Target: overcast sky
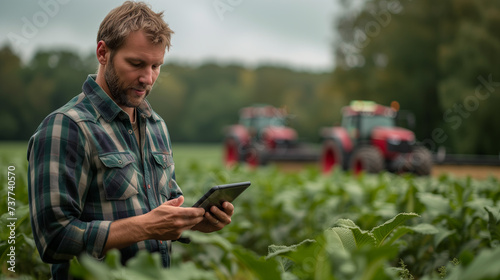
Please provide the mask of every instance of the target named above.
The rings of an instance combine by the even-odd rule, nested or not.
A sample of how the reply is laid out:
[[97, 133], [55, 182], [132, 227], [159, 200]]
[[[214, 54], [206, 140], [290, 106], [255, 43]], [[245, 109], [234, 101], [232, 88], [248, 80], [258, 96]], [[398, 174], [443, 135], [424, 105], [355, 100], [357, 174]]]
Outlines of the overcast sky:
[[[175, 33], [171, 41], [173, 45], [165, 61], [197, 63], [209, 60], [224, 63], [241, 63], [252, 67], [263, 63], [290, 66], [298, 69], [318, 71], [330, 70], [333, 66], [332, 44], [334, 39], [334, 17], [341, 12], [337, 0], [318, 0], [314, 1], [298, 0], [200, 0], [196, 1], [148, 0], [154, 11], [164, 11], [164, 18]], [[96, 45], [95, 39], [99, 24], [109, 11], [124, 2], [116, 0], [106, 1], [91, 0], [87, 1], [69, 0], [14, 0], [0, 2], [0, 46], [8, 41], [25, 60], [31, 57], [35, 49], [61, 47], [76, 49], [81, 53], [87, 53], [93, 51]]]

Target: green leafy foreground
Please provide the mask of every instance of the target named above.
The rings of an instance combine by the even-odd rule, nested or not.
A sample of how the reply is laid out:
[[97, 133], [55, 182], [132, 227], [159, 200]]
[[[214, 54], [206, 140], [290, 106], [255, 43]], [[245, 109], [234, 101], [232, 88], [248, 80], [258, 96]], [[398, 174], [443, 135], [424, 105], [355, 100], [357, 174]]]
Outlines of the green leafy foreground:
[[[210, 234], [185, 232], [192, 241], [189, 245], [174, 242], [172, 268], [163, 269], [158, 255], [142, 252], [123, 266], [118, 251], [110, 251], [104, 261], [100, 262], [86, 256], [73, 259], [71, 269], [74, 275], [89, 279], [351, 279], [499, 279], [500, 239], [500, 185], [497, 179], [491, 178], [481, 181], [443, 176], [439, 178], [431, 178], [389, 174], [355, 176], [338, 170], [327, 176], [321, 174], [315, 166], [300, 172], [283, 172], [271, 166], [254, 170], [239, 166], [229, 170], [215, 164], [187, 163], [177, 167], [177, 174], [186, 198], [185, 206], [192, 205], [207, 189], [216, 184], [250, 180], [253, 185], [234, 202], [236, 208], [232, 223], [221, 231]], [[26, 216], [16, 227], [18, 251], [17, 265], [23, 267], [22, 272], [10, 273], [6, 268], [8, 245], [5, 241], [10, 231], [0, 224], [2, 273], [0, 278], [47, 279], [48, 267], [39, 260], [30, 232], [28, 212], [19, 210], [17, 214]], [[26, 207], [24, 200], [19, 197], [19, 208]], [[3, 215], [0, 223], [7, 221]], [[18, 196], [25, 195], [19, 190]]]

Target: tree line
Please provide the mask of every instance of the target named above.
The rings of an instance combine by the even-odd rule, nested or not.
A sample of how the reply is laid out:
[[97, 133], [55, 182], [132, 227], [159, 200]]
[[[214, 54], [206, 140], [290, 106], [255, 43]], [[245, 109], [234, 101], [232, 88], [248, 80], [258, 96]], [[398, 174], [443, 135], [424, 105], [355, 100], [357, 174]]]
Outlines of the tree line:
[[[316, 108], [322, 104], [322, 95], [328, 94], [326, 89], [330, 73], [311, 73], [295, 71], [283, 67], [267, 66], [250, 69], [237, 65], [219, 65], [215, 63], [207, 63], [200, 66], [193, 66], [171, 63], [164, 64], [160, 74], [148, 99], [157, 113], [165, 119], [173, 141], [194, 142], [222, 142], [224, 127], [238, 122], [239, 110], [243, 107], [258, 103], [269, 104], [280, 107], [286, 106], [293, 117], [289, 123], [302, 133], [304, 139], [318, 139], [317, 123], [319, 116], [323, 118], [325, 124], [331, 123], [337, 112], [321, 116], [316, 114]], [[94, 55], [82, 56], [70, 50], [48, 50], [38, 51], [28, 63], [24, 64], [7, 44], [0, 49], [0, 95], [3, 101], [0, 105], [0, 128], [2, 132], [0, 140], [27, 140], [46, 115], [60, 107], [81, 91], [82, 85], [88, 74], [96, 73], [97, 61]]]
[[[500, 66], [500, 2], [492, 0], [445, 0], [441, 1], [421, 0], [365, 0], [362, 6], [352, 7], [352, 1], [342, 1], [346, 13], [333, 23], [332, 32], [339, 38], [332, 48], [335, 54], [335, 68], [329, 73], [306, 72], [271, 65], [249, 68], [238, 65], [223, 65], [209, 62], [196, 66], [174, 63], [165, 64], [149, 98], [154, 109], [166, 120], [173, 142], [222, 142], [224, 127], [237, 122], [239, 109], [255, 103], [286, 107], [291, 116], [290, 125], [296, 129], [302, 141], [319, 143], [319, 128], [340, 123], [340, 109], [354, 99], [372, 100], [384, 105], [398, 100], [401, 109], [411, 112], [416, 116], [415, 132], [418, 140], [435, 152], [440, 145], [453, 153], [482, 154], [499, 154], [500, 130], [491, 127], [491, 122], [500, 118]], [[39, 50], [27, 63], [23, 63], [10, 46], [4, 45], [0, 50], [0, 140], [27, 140], [45, 116], [65, 103], [81, 91], [82, 84], [88, 74], [96, 72], [97, 62], [94, 54], [80, 55], [71, 50]]]

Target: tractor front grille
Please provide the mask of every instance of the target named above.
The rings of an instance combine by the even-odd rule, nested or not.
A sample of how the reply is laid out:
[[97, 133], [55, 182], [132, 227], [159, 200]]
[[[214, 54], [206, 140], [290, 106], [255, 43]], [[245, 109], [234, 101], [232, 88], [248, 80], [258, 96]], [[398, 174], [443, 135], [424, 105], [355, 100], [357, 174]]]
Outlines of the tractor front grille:
[[413, 145], [410, 142], [406, 141], [394, 141], [388, 140], [387, 143], [387, 147], [388, 151], [402, 153], [410, 153], [412, 150]]

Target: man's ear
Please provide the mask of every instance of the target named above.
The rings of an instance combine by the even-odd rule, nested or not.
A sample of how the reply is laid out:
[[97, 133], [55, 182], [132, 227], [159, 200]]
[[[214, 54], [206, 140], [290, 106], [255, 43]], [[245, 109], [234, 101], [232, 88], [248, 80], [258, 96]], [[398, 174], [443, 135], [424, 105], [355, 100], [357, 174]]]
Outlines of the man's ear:
[[102, 40], [98, 42], [96, 50], [96, 55], [100, 65], [106, 65], [109, 59], [110, 55], [110, 50], [107, 46], [105, 42]]

